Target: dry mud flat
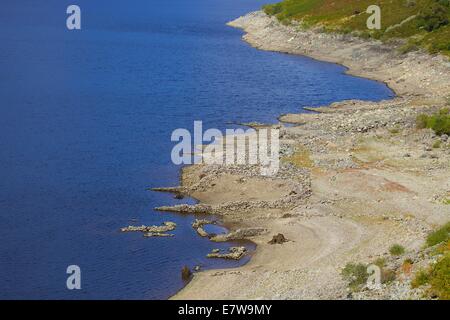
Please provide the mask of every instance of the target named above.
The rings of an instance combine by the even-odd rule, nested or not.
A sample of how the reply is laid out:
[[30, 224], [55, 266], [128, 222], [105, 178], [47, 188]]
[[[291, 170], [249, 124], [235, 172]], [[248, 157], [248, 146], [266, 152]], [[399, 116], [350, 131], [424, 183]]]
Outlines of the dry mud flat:
[[[280, 126], [281, 168], [275, 177], [260, 177], [258, 168], [253, 166], [218, 166], [197, 165], [184, 168], [182, 176], [182, 192], [198, 199], [201, 203], [196, 207], [182, 207], [186, 212], [207, 211], [221, 216], [227, 226], [241, 236], [252, 240], [259, 246], [248, 264], [237, 269], [213, 270], [196, 273], [192, 281], [173, 298], [178, 299], [340, 299], [349, 297], [349, 291], [339, 272], [349, 262], [369, 263], [380, 257], [387, 257], [389, 247], [397, 243], [403, 245], [411, 256], [418, 253], [429, 230], [450, 220], [450, 205], [443, 204], [450, 195], [450, 140], [445, 136], [439, 137], [429, 130], [418, 130], [415, 126], [415, 117], [421, 113], [431, 113], [442, 108], [450, 87], [450, 65], [441, 57], [417, 53], [401, 56], [393, 48], [336, 35], [327, 35], [283, 26], [259, 11], [240, 18], [229, 24], [247, 31], [244, 39], [254, 46], [262, 49], [309, 55], [322, 60], [342, 63], [349, 67], [351, 73], [387, 82], [398, 94], [398, 98], [378, 103], [347, 101], [317, 109], [318, 113], [284, 115], [279, 119], [294, 126]], [[406, 282], [395, 282], [395, 289], [386, 288], [374, 294], [362, 295], [358, 298], [388, 298], [395, 299], [418, 298]], [[271, 236], [282, 233], [288, 241], [281, 244], [270, 244]], [[432, 148], [438, 140], [442, 142], [440, 148]]]

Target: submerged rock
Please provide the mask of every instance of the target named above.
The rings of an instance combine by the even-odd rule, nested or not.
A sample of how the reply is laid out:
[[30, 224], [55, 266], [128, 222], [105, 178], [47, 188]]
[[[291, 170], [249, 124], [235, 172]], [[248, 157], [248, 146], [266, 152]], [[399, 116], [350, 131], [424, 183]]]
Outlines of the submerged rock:
[[144, 237], [172, 237], [175, 235], [173, 234], [157, 232], [149, 232], [144, 234]]
[[160, 192], [177, 193], [182, 193], [186, 190], [182, 187], [157, 187], [153, 188], [150, 188], [151, 191]]
[[174, 196], [175, 199], [180, 200], [184, 198], [184, 195], [181, 193], [175, 193]]
[[181, 271], [181, 276], [183, 280], [189, 280], [192, 274], [192, 273], [188, 266], [184, 266]]
[[176, 187], [160, 187], [150, 188], [151, 191], [161, 192], [174, 193], [174, 198], [177, 199], [182, 199], [185, 197], [186, 189], [183, 187], [180, 186]]
[[159, 226], [144, 226], [146, 225], [138, 226], [130, 226], [122, 228], [121, 229], [122, 232], [142, 232], [144, 233], [144, 237], [171, 237], [175, 235], [170, 234], [166, 233], [169, 231], [173, 231], [176, 227], [176, 223], [172, 222], [164, 222], [163, 225]]
[[196, 219], [192, 224], [192, 226], [197, 232], [201, 237], [211, 237], [211, 235], [202, 227], [205, 225], [212, 224], [216, 223], [215, 222], [205, 219]]
[[210, 235], [201, 227], [200, 227], [196, 229], [197, 233], [202, 237], [207, 237]]
[[220, 258], [225, 259], [240, 260], [245, 254], [247, 250], [245, 247], [232, 247], [230, 248], [229, 248], [227, 253], [221, 253], [219, 249], [214, 249], [211, 253], [206, 256], [209, 258]]
[[210, 224], [216, 224], [214, 223], [216, 222], [205, 219], [197, 219], [192, 223], [192, 227], [195, 229], [196, 229], [205, 225]]

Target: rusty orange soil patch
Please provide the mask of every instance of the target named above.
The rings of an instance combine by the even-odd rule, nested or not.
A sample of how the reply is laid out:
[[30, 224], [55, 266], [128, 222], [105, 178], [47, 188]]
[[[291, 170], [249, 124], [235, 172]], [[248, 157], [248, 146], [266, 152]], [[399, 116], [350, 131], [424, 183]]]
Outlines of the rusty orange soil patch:
[[411, 190], [404, 186], [396, 182], [385, 179], [386, 183], [383, 184], [380, 190], [385, 191], [396, 192], [415, 193], [411, 191]]

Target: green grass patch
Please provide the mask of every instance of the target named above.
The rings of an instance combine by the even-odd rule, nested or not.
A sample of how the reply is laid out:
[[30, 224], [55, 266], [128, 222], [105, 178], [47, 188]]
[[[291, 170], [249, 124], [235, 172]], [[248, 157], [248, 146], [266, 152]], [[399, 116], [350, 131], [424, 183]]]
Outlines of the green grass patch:
[[428, 271], [427, 271], [423, 269], [417, 271], [414, 278], [411, 283], [412, 288], [416, 288], [427, 284], [429, 283], [430, 277]]
[[428, 269], [422, 269], [416, 272], [415, 276], [411, 283], [411, 287], [415, 288], [426, 285], [430, 285], [427, 291], [427, 295], [433, 298], [438, 298], [444, 300], [450, 300], [450, 225], [450, 221], [440, 228], [429, 234], [426, 242], [428, 247], [437, 246], [432, 254], [433, 256], [441, 256], [436, 263], [429, 266]]
[[377, 267], [383, 268], [386, 264], [386, 259], [384, 258], [377, 258], [374, 262], [373, 264], [379, 266]]
[[389, 129], [389, 132], [394, 135], [400, 133], [400, 129], [398, 128], [391, 128], [393, 129]]
[[429, 247], [436, 245], [440, 243], [448, 241], [450, 238], [450, 222], [447, 222], [445, 225], [440, 228], [429, 234], [426, 240], [426, 245]]
[[432, 253], [432, 255], [436, 256], [437, 255], [442, 255], [449, 251], [450, 251], [450, 238], [448, 241], [440, 243], [435, 249]]
[[440, 299], [445, 300], [450, 300], [450, 253], [447, 253], [432, 269], [430, 274], [430, 278], [429, 283], [430, 281], [431, 288], [433, 295], [437, 295]]
[[449, 108], [443, 108], [438, 112], [432, 115], [420, 114], [416, 119], [416, 126], [419, 128], [429, 128], [433, 130], [437, 135], [450, 134], [450, 112]]
[[390, 247], [389, 251], [391, 255], [395, 256], [399, 256], [403, 254], [405, 252], [405, 248], [402, 246], [398, 244], [394, 244], [394, 245]]
[[439, 140], [437, 140], [433, 143], [432, 148], [435, 148], [436, 149], [441, 147], [441, 141]]
[[429, 285], [430, 287], [427, 293], [430, 297], [436, 297], [442, 300], [450, 300], [450, 253], [448, 250], [441, 259], [435, 264], [429, 267], [429, 269], [427, 270], [422, 269], [417, 272], [414, 278], [411, 283], [412, 288], [415, 288], [426, 285]]
[[387, 268], [385, 268], [386, 260], [383, 258], [379, 258], [372, 263], [367, 265], [360, 263], [348, 263], [342, 271], [341, 274], [344, 280], [348, 282], [348, 285], [351, 291], [358, 291], [362, 289], [367, 283], [369, 277], [368, 268], [371, 265], [375, 265], [379, 267], [381, 272], [381, 283], [388, 283], [393, 281], [396, 279], [396, 275], [395, 271]]
[[367, 272], [367, 266], [361, 263], [357, 264], [352, 263], [348, 263], [342, 271], [342, 273], [341, 273], [343, 277], [348, 283], [351, 290], [356, 291], [360, 289], [361, 287], [365, 285], [368, 279], [369, 275]]

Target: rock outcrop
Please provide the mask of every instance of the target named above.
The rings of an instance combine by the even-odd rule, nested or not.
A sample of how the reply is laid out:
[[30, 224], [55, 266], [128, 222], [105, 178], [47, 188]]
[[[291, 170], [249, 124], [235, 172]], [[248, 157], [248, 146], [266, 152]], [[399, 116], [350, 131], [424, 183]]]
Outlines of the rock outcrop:
[[160, 211], [172, 212], [186, 214], [211, 214], [213, 210], [211, 206], [202, 204], [190, 205], [184, 204], [180, 204], [182, 205], [166, 206], [156, 207], [155, 210]]
[[144, 226], [146, 225], [138, 226], [130, 226], [122, 228], [121, 229], [122, 232], [142, 232], [144, 233], [144, 237], [172, 237], [173, 235], [174, 234], [169, 234], [166, 232], [175, 230], [177, 225], [173, 222], [164, 222], [163, 225], [159, 226]]
[[267, 243], [272, 244], [282, 244], [288, 241], [284, 236], [284, 235], [280, 233], [278, 234], [273, 236], [272, 240], [271, 240]]
[[226, 259], [239, 260], [245, 255], [246, 251], [247, 251], [245, 247], [232, 247], [228, 249], [228, 252], [220, 252], [220, 250], [216, 249], [214, 249], [211, 253], [206, 256], [209, 258], [219, 258]]
[[236, 240], [243, 240], [252, 237], [260, 235], [264, 233], [268, 232], [268, 230], [264, 228], [259, 228], [255, 227], [253, 228], [241, 228], [226, 234], [217, 235], [211, 238], [212, 241], [218, 242], [222, 242]]

